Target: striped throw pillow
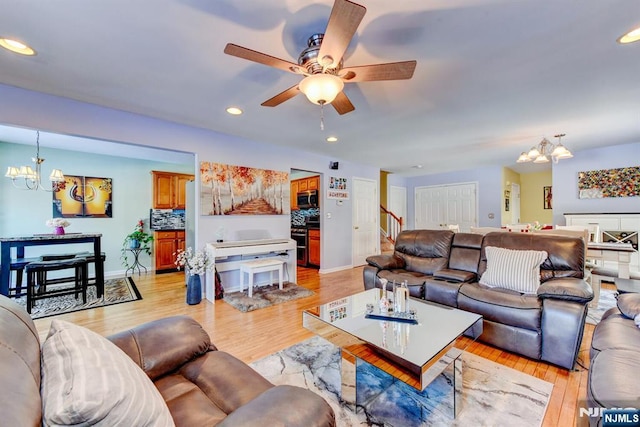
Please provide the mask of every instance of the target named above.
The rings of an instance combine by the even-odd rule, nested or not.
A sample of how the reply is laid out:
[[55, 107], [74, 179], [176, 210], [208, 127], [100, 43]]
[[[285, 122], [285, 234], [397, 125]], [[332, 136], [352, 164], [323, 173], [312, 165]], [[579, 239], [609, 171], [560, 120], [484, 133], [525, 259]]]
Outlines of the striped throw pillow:
[[42, 380], [41, 391], [43, 402], [43, 422], [44, 426], [63, 425], [132, 426], [175, 426], [164, 399], [146, 374], [136, 363], [114, 344], [107, 339], [89, 330], [65, 321], [53, 320], [48, 336], [42, 347]]
[[496, 247], [488, 246], [485, 250], [487, 260], [486, 271], [481, 275], [480, 283], [487, 286], [508, 289], [527, 294], [535, 294], [540, 284], [540, 266], [546, 259], [548, 255], [546, 251], [522, 250], [514, 250]]

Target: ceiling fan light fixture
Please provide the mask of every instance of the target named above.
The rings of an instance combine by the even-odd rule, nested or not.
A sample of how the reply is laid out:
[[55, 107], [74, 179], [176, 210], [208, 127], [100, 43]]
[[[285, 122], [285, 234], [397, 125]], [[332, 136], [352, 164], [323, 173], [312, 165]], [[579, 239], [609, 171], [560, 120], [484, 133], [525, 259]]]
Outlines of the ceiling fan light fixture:
[[319, 105], [331, 103], [342, 90], [344, 86], [343, 81], [337, 76], [330, 74], [314, 74], [304, 78], [299, 85], [300, 90], [311, 102]]
[[330, 136], [326, 138], [326, 141], [329, 143], [334, 143], [338, 141], [338, 138], [334, 136]]

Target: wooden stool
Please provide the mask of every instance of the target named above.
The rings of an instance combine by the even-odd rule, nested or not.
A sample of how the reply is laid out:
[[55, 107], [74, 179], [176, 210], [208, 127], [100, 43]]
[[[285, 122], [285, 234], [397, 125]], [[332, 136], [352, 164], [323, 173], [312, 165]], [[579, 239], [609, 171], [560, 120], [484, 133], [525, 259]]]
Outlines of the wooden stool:
[[[35, 304], [35, 300], [64, 295], [75, 294], [76, 299], [82, 293], [83, 303], [86, 303], [87, 283], [87, 259], [79, 257], [63, 260], [43, 261], [33, 262], [26, 265], [24, 269], [27, 275], [27, 312], [30, 313]], [[74, 286], [71, 288], [66, 288], [48, 291], [43, 287], [36, 293], [37, 278], [49, 271], [65, 270], [63, 269], [74, 269]]]
[[284, 261], [272, 258], [265, 258], [259, 259], [242, 263], [240, 267], [241, 283], [241, 291], [244, 291], [244, 274], [247, 273], [249, 277], [248, 290], [248, 296], [252, 299], [252, 292], [254, 284], [254, 274], [262, 272], [270, 272], [270, 283], [273, 284], [273, 272], [277, 270], [279, 277], [279, 289], [283, 290], [283, 267]]

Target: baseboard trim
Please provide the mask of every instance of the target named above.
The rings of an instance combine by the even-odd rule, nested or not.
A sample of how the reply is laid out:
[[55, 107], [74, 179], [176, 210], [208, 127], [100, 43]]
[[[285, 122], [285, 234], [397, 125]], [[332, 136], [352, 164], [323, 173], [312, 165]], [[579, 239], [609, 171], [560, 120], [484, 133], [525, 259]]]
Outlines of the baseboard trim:
[[344, 265], [346, 266], [342, 266], [329, 269], [321, 269], [319, 270], [319, 274], [324, 274], [336, 272], [345, 270], [352, 269], [353, 267], [353, 265]]

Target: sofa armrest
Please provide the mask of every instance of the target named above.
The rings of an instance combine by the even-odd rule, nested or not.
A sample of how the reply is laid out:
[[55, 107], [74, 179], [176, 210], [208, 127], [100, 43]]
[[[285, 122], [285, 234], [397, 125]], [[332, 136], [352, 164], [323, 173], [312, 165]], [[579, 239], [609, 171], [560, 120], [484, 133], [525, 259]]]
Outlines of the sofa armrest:
[[167, 373], [173, 372], [187, 362], [209, 351], [216, 350], [215, 346], [211, 344], [210, 337], [198, 322], [187, 316], [174, 316], [152, 321], [108, 337], [114, 343], [138, 364], [147, 374], [153, 380]]
[[546, 281], [538, 288], [537, 293], [538, 297], [542, 299], [549, 298], [586, 303], [590, 302], [593, 298], [593, 291], [590, 285], [585, 282], [584, 280], [576, 278], [557, 278]]
[[374, 255], [366, 258], [367, 263], [381, 270], [396, 269], [401, 269], [405, 267], [405, 262], [402, 258], [395, 255]]
[[309, 390], [289, 385], [282, 385], [271, 388], [231, 413], [216, 426], [223, 427], [252, 427], [261, 425], [266, 426], [294, 426], [317, 427], [332, 427], [336, 426], [334, 411], [323, 398]]

